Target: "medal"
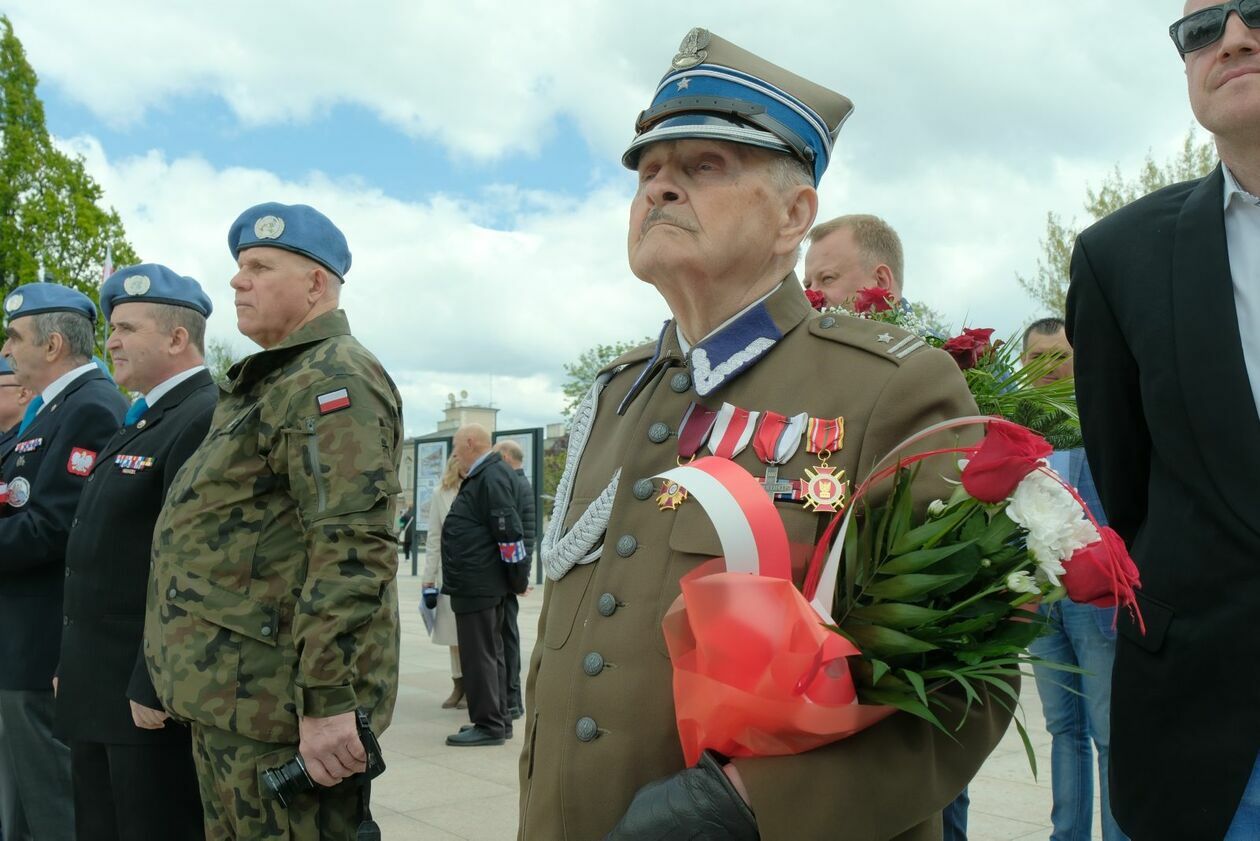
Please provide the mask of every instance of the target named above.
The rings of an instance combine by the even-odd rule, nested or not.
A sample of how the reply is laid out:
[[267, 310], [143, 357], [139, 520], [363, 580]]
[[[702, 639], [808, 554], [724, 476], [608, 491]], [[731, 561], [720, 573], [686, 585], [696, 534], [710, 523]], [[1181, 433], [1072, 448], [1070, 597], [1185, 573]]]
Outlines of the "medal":
[[843, 479], [845, 474], [843, 470], [837, 471], [828, 464], [829, 455], [843, 448], [844, 426], [843, 416], [832, 419], [810, 418], [805, 435], [807, 452], [818, 454], [820, 462], [815, 468], [806, 470], [806, 477], [803, 481], [802, 496], [805, 508], [821, 513], [833, 513], [845, 506], [849, 482]]
[[746, 410], [724, 402], [717, 414], [708, 443], [709, 450], [715, 456], [731, 460], [746, 448], [752, 439], [760, 413]]
[[768, 465], [764, 477], [758, 480], [768, 495], [775, 499], [800, 500], [801, 482], [779, 478], [779, 466], [791, 459], [799, 447], [803, 430], [808, 420], [808, 415], [804, 413], [789, 417], [767, 410], [754, 436], [753, 445], [758, 458]]
[[[704, 444], [715, 424], [717, 413], [697, 402], [692, 401], [680, 422], [678, 434], [678, 465], [691, 460]], [[664, 481], [656, 500], [659, 509], [663, 511], [675, 509], [687, 499], [687, 491], [676, 482]]]

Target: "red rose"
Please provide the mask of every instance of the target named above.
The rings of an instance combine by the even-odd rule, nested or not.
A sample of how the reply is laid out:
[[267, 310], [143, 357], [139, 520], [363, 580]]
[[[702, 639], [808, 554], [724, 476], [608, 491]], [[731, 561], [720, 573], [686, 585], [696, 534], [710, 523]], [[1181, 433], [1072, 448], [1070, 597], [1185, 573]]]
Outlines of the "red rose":
[[1114, 607], [1120, 604], [1132, 604], [1132, 589], [1141, 586], [1138, 571], [1119, 535], [1109, 527], [1102, 527], [1100, 531], [1101, 539], [1077, 551], [1064, 565], [1066, 572], [1060, 577], [1070, 599], [1075, 602], [1100, 607]]
[[974, 451], [962, 475], [963, 488], [974, 498], [990, 504], [1001, 502], [1009, 498], [1021, 480], [1037, 467], [1039, 462], [1053, 452], [1053, 448], [1040, 436], [1017, 424], [1006, 422], [996, 423], [990, 422], [984, 441]]
[[893, 309], [893, 295], [889, 290], [878, 287], [869, 287], [858, 290], [854, 307], [856, 313], [877, 312], [887, 311]]
[[983, 354], [991, 347], [991, 337], [994, 331], [990, 328], [976, 329], [964, 328], [961, 335], [951, 338], [941, 348], [952, 355], [962, 371], [974, 368]]
[[810, 289], [805, 291], [805, 295], [811, 307], [816, 310], [821, 310], [826, 306], [827, 302], [825, 296], [821, 293], [815, 290]]

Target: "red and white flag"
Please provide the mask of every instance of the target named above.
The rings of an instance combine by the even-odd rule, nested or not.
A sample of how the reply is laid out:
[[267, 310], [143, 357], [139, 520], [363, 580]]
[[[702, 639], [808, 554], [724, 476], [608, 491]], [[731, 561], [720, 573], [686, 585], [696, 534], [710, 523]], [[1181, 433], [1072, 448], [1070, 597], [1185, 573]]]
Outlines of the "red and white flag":
[[346, 388], [341, 388], [317, 396], [318, 407], [320, 415], [324, 415], [342, 409], [347, 408], [352, 404]]

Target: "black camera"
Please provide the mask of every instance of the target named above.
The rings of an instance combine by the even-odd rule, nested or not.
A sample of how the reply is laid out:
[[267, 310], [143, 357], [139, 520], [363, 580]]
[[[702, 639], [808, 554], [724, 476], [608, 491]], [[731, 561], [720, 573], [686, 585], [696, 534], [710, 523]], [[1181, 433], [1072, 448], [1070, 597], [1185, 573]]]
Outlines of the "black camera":
[[[264, 790], [276, 798], [286, 809], [294, 797], [315, 787], [316, 783], [309, 776], [302, 755], [299, 753], [279, 767], [263, 770], [261, 776]], [[364, 710], [358, 709], [356, 713], [356, 727], [367, 756], [366, 769], [342, 780], [339, 784], [346, 783], [356, 784], [364, 780], [371, 780], [383, 773], [385, 766], [378, 742], [370, 727], [370, 718]]]

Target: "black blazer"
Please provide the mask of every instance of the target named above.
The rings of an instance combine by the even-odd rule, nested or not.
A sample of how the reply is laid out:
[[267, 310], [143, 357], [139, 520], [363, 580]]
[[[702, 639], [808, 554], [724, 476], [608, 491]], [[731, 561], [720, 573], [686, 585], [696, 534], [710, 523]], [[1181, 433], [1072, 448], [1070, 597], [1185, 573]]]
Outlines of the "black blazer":
[[1224, 230], [1222, 170], [1218, 167], [1207, 179], [1167, 187], [1112, 214], [1079, 235], [1072, 261], [1066, 325], [1076, 356], [1076, 387], [1088, 457], [1109, 522], [1130, 547], [1143, 579], [1138, 601], [1147, 627], [1144, 637], [1122, 611], [1113, 680], [1110, 764], [1112, 809], [1123, 830], [1138, 840], [1222, 838], [1236, 810], [1260, 748], [1260, 478], [1260, 419], [1244, 363]]
[[144, 665], [142, 642], [154, 525], [174, 476], [206, 436], [219, 392], [209, 373], [202, 370], [163, 395], [135, 424], [118, 430], [103, 448], [80, 499], [66, 551], [64, 611], [66, 623], [61, 640], [56, 721], [57, 732], [64, 738], [115, 744], [140, 744], [187, 737], [169, 724], [161, 730], [142, 730], [133, 724], [128, 698], [155, 709], [162, 708]]
[[[16, 437], [0, 465], [0, 475], [9, 486], [10, 503], [0, 507], [0, 690], [50, 690], [63, 626], [62, 601], [65, 549], [74, 514], [91, 463], [121, 424], [128, 404], [112, 382], [97, 369], [77, 377], [37, 414], [29, 428]], [[12, 504], [26, 494], [14, 495], [14, 487], [29, 488], [29, 498], [20, 507]]]
[[503, 562], [499, 545], [524, 540], [524, 532], [517, 504], [516, 475], [497, 452], [491, 452], [465, 479], [443, 524], [441, 539], [443, 593], [450, 596], [453, 612], [462, 613], [484, 609], [495, 604], [510, 592], [524, 592], [517, 579], [528, 578], [528, 563], [508, 565]]

